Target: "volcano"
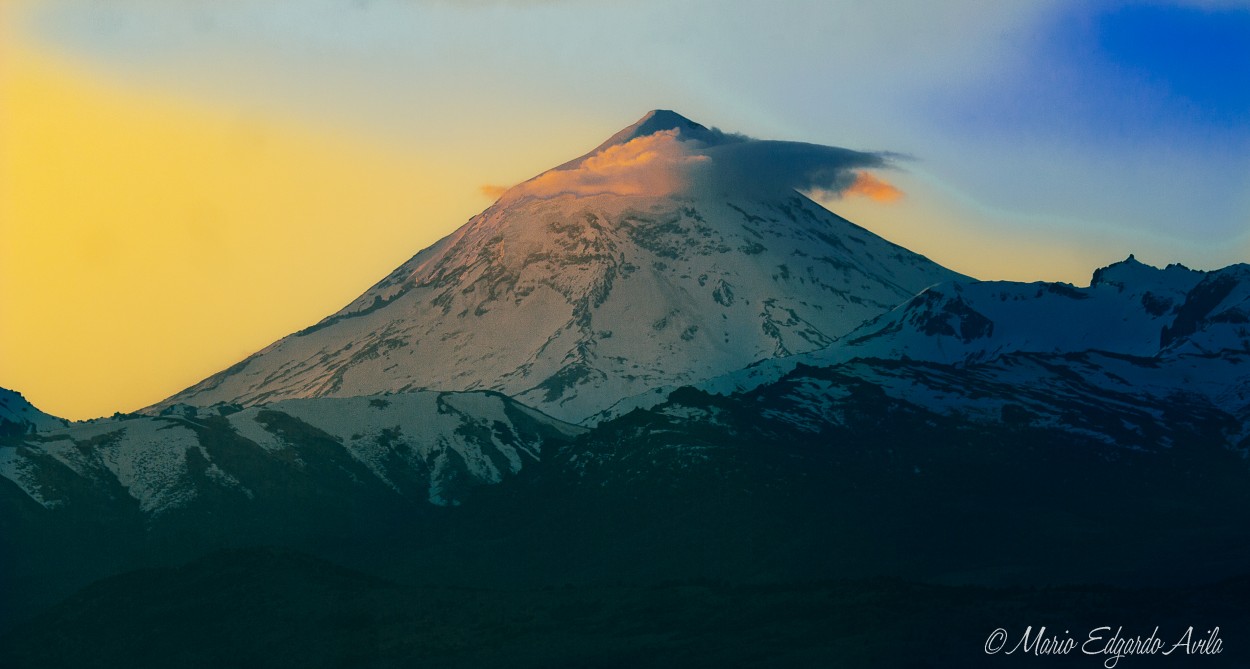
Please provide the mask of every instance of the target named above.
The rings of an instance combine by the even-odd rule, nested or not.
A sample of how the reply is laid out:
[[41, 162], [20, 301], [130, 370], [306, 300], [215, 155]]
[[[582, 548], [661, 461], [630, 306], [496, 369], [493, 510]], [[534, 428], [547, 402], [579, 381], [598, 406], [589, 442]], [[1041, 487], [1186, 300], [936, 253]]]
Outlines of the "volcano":
[[343, 397], [418, 390], [502, 392], [562, 420], [585, 423], [623, 399], [658, 388], [694, 384], [764, 359], [822, 349], [866, 320], [900, 304], [930, 285], [963, 277], [843, 219], [799, 193], [799, 189], [844, 189], [857, 168], [881, 167], [888, 162], [882, 155], [800, 143], [760, 141], [706, 127], [670, 111], [656, 110], [616, 134], [593, 151], [507, 190], [498, 201], [447, 237], [414, 256], [343, 309], [149, 409], [155, 413], [174, 404], [205, 406], [221, 402], [249, 406], [296, 398]]

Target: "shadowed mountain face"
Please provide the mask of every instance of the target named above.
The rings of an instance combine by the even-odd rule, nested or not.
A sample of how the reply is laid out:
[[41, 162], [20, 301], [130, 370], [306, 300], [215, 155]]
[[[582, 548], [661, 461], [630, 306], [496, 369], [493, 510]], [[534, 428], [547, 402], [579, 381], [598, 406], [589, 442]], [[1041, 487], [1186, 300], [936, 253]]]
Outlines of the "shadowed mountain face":
[[0, 437], [19, 435], [66, 425], [67, 421], [54, 417], [39, 410], [32, 405], [18, 392], [6, 389], [0, 387]]
[[0, 446], [0, 549], [7, 566], [0, 578], [0, 622], [18, 615], [32, 603], [45, 604], [86, 582], [126, 568], [190, 558], [212, 547], [275, 543], [322, 551], [347, 533], [362, 532], [375, 541], [406, 525], [467, 502], [480, 488], [501, 483], [538, 462], [544, 450], [584, 432], [495, 393], [449, 393], [421, 392], [386, 396], [293, 400], [247, 409], [226, 405], [203, 410], [181, 404], [156, 417], [135, 416], [87, 422], [5, 440]]
[[[250, 405], [290, 398], [350, 396], [417, 389], [501, 391], [562, 420], [580, 422], [626, 397], [658, 387], [692, 384], [762, 359], [820, 349], [860, 324], [928, 286], [959, 276], [840, 218], [768, 177], [764, 162], [752, 189], [741, 185], [744, 157], [714, 153], [731, 145], [766, 155], [770, 144], [709, 130], [671, 112], [653, 112], [588, 155], [519, 185], [450, 236], [417, 255], [341, 311], [164, 402], [209, 405], [220, 401]], [[812, 159], [812, 167], [836, 171], [877, 157], [842, 150]], [[797, 154], [811, 146], [781, 143]]]
[[[1173, 409], [1169, 446], [1109, 443], [1081, 427], [1052, 426], [1004, 411], [1000, 419], [936, 414], [872, 382], [870, 372], [1011, 398], [1012, 386], [962, 382], [956, 369], [918, 363], [802, 370], [754, 391], [724, 398], [684, 389], [653, 410], [639, 411], [568, 439], [551, 435], [537, 459], [495, 485], [480, 485], [457, 507], [435, 507], [390, 489], [351, 456], [350, 435], [338, 441], [289, 418], [267, 422], [289, 442], [267, 459], [229, 426], [215, 424], [199, 438], [218, 466], [256, 494], [207, 481], [195, 502], [147, 516], [102, 492], [43, 512], [3, 490], [3, 551], [25, 557], [6, 571], [5, 597], [39, 603], [6, 618], [27, 621], [0, 644], [0, 658], [14, 666], [74, 666], [87, 646], [100, 666], [159, 666], [173, 656], [194, 666], [214, 666], [235, 655], [272, 666], [389, 666], [418, 661], [425, 666], [612, 666], [719, 666], [738, 664], [823, 666], [840, 657], [853, 666], [913, 666], [917, 651], [941, 652], [921, 666], [991, 666], [979, 646], [996, 627], [1139, 626], [1220, 625], [1229, 636], [1245, 626], [1245, 612], [1235, 606], [1245, 578], [1223, 586], [1215, 582], [1244, 573], [1249, 556], [1250, 494], [1243, 457], [1218, 439], [1231, 420], [1215, 411], [1113, 398], [1098, 425], [1121, 437], [1136, 432], [1120, 419]], [[48, 584], [188, 561], [191, 565], [106, 579], [45, 612]], [[194, 560], [209, 550], [258, 544], [282, 546], [321, 558], [248, 550]]]

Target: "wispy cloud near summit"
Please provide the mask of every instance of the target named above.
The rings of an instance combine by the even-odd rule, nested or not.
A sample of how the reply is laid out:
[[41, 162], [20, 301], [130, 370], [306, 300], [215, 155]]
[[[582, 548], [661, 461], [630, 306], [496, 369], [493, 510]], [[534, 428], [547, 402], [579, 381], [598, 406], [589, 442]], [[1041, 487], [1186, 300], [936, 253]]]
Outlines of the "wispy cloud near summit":
[[679, 141], [677, 130], [665, 130], [604, 148], [574, 163], [571, 167], [548, 171], [512, 190], [506, 197], [524, 197], [549, 198], [567, 194], [585, 196], [604, 194], [627, 195], [666, 195], [688, 187], [694, 168], [710, 161], [692, 143]]
[[895, 154], [862, 151], [800, 142], [761, 140], [704, 128], [675, 115], [687, 128], [693, 124], [697, 132], [679, 127], [659, 130], [618, 143], [609, 142], [585, 157], [544, 173], [502, 194], [497, 186], [483, 186], [482, 192], [491, 197], [547, 199], [567, 194], [579, 197], [603, 194], [661, 196], [691, 189], [702, 191], [768, 193], [792, 190], [817, 193], [823, 198], [838, 197], [849, 192], [883, 202], [898, 199], [900, 190], [862, 170], [889, 167]]
[[858, 170], [889, 167], [894, 154], [879, 152], [866, 152], [837, 147], [799, 142], [746, 139], [713, 147], [705, 150], [715, 168], [708, 174], [714, 187], [739, 191], [799, 190], [806, 192], [819, 192], [828, 197], [839, 197], [855, 184], [858, 177]]
[[903, 194], [900, 189], [884, 180], [868, 172], [858, 171], [855, 180], [843, 194], [862, 196], [878, 202], [894, 202], [902, 198]]

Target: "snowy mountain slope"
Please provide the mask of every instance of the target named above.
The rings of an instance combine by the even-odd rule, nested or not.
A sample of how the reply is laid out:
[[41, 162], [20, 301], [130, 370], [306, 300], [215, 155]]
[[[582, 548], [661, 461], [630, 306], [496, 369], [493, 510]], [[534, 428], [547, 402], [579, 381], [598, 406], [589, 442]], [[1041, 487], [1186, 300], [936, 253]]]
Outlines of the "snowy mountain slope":
[[[825, 349], [783, 359], [767, 360], [699, 385], [706, 390], [723, 393], [749, 389], [780, 378], [799, 364], [825, 367], [857, 359], [910, 360], [964, 366], [990, 362], [1013, 353], [1067, 354], [1094, 351], [1152, 359], [1192, 356], [1217, 357], [1250, 350], [1250, 265], [1235, 265], [1211, 272], [1191, 270], [1176, 264], [1157, 270], [1130, 258], [1095, 272], [1090, 286], [1082, 289], [1068, 284], [999, 282], [952, 282], [933, 286], [895, 308], [867, 322]], [[1230, 371], [1232, 376], [1211, 370], [1220, 381], [1209, 385], [1222, 392], [1238, 377], [1236, 363], [1217, 368]], [[611, 414], [656, 402], [656, 393], [622, 402]]]
[[704, 128], [670, 112], [653, 112], [591, 153], [518, 186], [456, 232], [418, 254], [341, 311], [165, 401], [154, 410], [175, 403], [210, 405], [223, 400], [252, 406], [288, 398], [350, 396], [417, 389], [498, 390], [561, 419], [580, 421], [623, 398], [659, 386], [695, 383], [761, 359], [821, 349], [863, 322], [935, 283], [962, 277], [840, 218], [788, 188], [777, 187], [766, 178], [744, 185], [740, 175], [720, 179], [713, 165], [730, 164], [758, 143]]
[[291, 400], [263, 408], [220, 407], [203, 409], [182, 405], [170, 407], [163, 416], [97, 420], [28, 436], [20, 445], [0, 446], [0, 474], [44, 508], [54, 510], [74, 505], [102, 491], [133, 504], [146, 517], [160, 516], [223, 493], [244, 503], [257, 497], [275, 478], [271, 470], [280, 471], [301, 486], [328, 487], [336, 480], [438, 505], [457, 505], [474, 486], [496, 483], [519, 472], [526, 463], [536, 460], [546, 442], [574, 437], [581, 430], [554, 420], [497, 394], [420, 392], [373, 397]]
[[1061, 284], [997, 282], [952, 283], [931, 287], [905, 304], [860, 327], [827, 352], [833, 360], [857, 357], [908, 358], [966, 365], [1016, 351], [1051, 353], [1097, 350], [1146, 357], [1181, 351], [1214, 353], [1224, 350], [1250, 350], [1250, 335], [1247, 300], [1250, 295], [1250, 266], [1236, 265], [1209, 273], [1186, 269], [1176, 264], [1160, 271], [1130, 259], [1097, 271], [1088, 289]]
[[[942, 450], [962, 442], [962, 435], [982, 433], [1001, 434], [1000, 451], [1009, 455], [1018, 447], [1014, 439], [1034, 436], [1063, 449], [1076, 445], [1113, 459], [1123, 452], [1162, 453], [1181, 445], [1243, 460], [1250, 456], [1250, 352], [1229, 352], [1224, 356], [1186, 356], [1143, 358], [1095, 352], [1055, 354], [1011, 353], [981, 364], [958, 366], [915, 360], [858, 359], [820, 368], [800, 364], [781, 377], [748, 390], [720, 396], [694, 388], [678, 389], [654, 405], [599, 424], [599, 432], [661, 420], [675, 434], [704, 435], [710, 431], [777, 445], [791, 442], [799, 435], [815, 440], [836, 453], [841, 446], [834, 434], [853, 435], [857, 440], [906, 418], [920, 430], [903, 442], [881, 442], [879, 448], [929, 451], [933, 460], [942, 460]], [[672, 456], [704, 460], [718, 438], [704, 436], [691, 440]], [[622, 449], [634, 462], [644, 458]], [[638, 435], [633, 441], [648, 443]]]
[[0, 436], [25, 434], [29, 432], [42, 431], [65, 426], [67, 421], [47, 414], [34, 407], [18, 392], [6, 389], [0, 387]]
[[1186, 295], [1185, 301], [1176, 308], [1176, 317], [1163, 332], [1161, 342], [1166, 353], [1216, 355], [1229, 350], [1250, 350], [1250, 265], [1238, 264], [1207, 274], [1200, 283]]
[[1139, 284], [1113, 285], [1096, 281], [1088, 288], [1075, 288], [1065, 284], [996, 282], [952, 283], [932, 287], [896, 309], [860, 327], [837, 346], [837, 357], [911, 358], [951, 364], [966, 364], [995, 358], [1011, 351], [1054, 352], [1101, 350], [1141, 356], [1153, 355], [1161, 349], [1159, 331], [1174, 318], [1176, 306], [1202, 275], [1188, 271], [1160, 287], [1154, 283], [1143, 289]]
[[1245, 450], [1250, 446], [1250, 426], [1236, 418], [1250, 406], [1250, 395], [1227, 392], [1229, 376], [1250, 374], [1250, 355], [1237, 353], [1228, 358], [1187, 357], [1157, 360], [1087, 352], [1072, 354], [1011, 353], [984, 364], [959, 367], [915, 361], [857, 360], [827, 368], [799, 368], [794, 375], [809, 378], [799, 401], [776, 413], [779, 419], [801, 424], [805, 421], [838, 422], [840, 396], [855, 384], [870, 384], [885, 395], [943, 416], [956, 417], [970, 425], [1021, 425], [1075, 435], [1115, 448], [1154, 450], [1170, 447], [1182, 433], [1208, 435], [1210, 444]]

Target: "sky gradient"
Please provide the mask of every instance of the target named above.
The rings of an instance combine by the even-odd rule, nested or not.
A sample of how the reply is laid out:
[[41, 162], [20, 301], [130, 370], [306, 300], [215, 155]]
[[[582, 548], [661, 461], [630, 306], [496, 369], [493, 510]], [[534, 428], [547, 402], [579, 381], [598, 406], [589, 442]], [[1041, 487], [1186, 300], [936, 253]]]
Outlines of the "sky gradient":
[[1209, 268], [1250, 260], [1250, 4], [1235, 2], [1126, 2], [942, 3], [578, 1], [266, 0], [235, 4], [202, 0], [27, 0], [0, 5], [0, 380], [51, 413], [76, 419], [137, 409], [181, 389], [341, 307], [412, 254], [453, 230], [509, 186], [583, 153], [655, 107], [731, 132], [901, 154], [893, 168], [866, 172], [842, 198], [823, 198], [824, 205], [879, 234], [978, 279], [1087, 281], [1093, 269], [1134, 253], [1145, 262]]

